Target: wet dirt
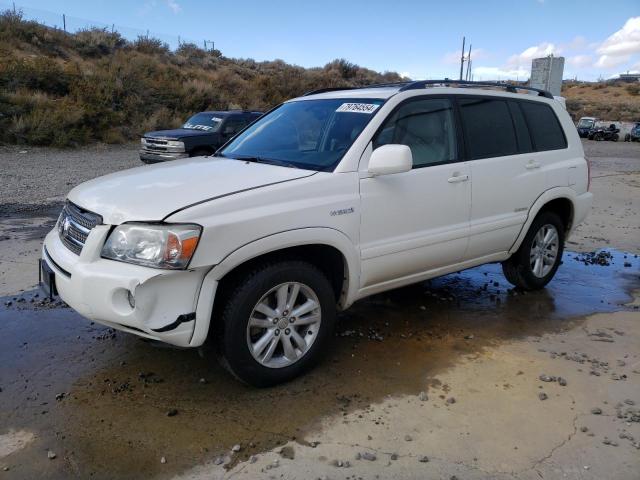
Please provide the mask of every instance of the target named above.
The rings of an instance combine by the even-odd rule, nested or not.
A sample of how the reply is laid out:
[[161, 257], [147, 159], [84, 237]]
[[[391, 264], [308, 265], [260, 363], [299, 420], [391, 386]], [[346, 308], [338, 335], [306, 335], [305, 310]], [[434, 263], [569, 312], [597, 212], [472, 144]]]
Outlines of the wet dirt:
[[[0, 473], [0, 478], [67, 478], [71, 476], [99, 478], [166, 478], [224, 454], [235, 458], [230, 464], [298, 438], [318, 426], [322, 418], [349, 413], [390, 397], [427, 391], [430, 396], [447, 397], [448, 386], [437, 381], [437, 374], [460, 361], [477, 357], [485, 348], [515, 339], [536, 337], [577, 327], [585, 314], [637, 308], [623, 305], [630, 300], [630, 292], [640, 287], [640, 258], [609, 249], [606, 264], [588, 262], [583, 255], [567, 252], [555, 280], [543, 291], [525, 294], [512, 290], [503, 277], [499, 265], [488, 265], [365, 299], [342, 314], [327, 360], [307, 375], [282, 387], [260, 390], [241, 385], [217, 365], [214, 358], [202, 358], [196, 351], [165, 348], [88, 322], [68, 308], [36, 308], [29, 302], [34, 293], [1, 299], [0, 320], [0, 436], [11, 430], [34, 432], [35, 438], [28, 446], [0, 460], [11, 469]], [[242, 447], [238, 453], [230, 453], [236, 443]], [[55, 451], [56, 459], [48, 459], [48, 451]]]

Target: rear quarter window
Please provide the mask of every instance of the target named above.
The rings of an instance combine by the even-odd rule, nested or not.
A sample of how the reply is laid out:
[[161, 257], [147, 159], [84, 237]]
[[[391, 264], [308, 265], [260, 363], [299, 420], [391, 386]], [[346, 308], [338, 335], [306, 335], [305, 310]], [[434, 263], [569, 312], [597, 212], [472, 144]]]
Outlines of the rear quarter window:
[[460, 111], [465, 138], [465, 142], [468, 152], [469, 158], [474, 159], [512, 155], [518, 153], [516, 136], [512, 119], [506, 101], [501, 99], [479, 98], [459, 98]]
[[529, 128], [535, 151], [542, 151], [562, 149], [566, 148], [567, 144], [565, 136], [559, 121], [553, 109], [547, 104], [535, 102], [519, 102]]

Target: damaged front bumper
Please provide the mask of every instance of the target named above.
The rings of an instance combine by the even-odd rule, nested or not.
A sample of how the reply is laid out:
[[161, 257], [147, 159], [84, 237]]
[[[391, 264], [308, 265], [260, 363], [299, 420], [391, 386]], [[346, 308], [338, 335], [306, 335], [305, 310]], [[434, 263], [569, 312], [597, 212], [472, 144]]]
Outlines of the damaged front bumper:
[[179, 271], [155, 269], [101, 258], [100, 252], [110, 229], [108, 225], [99, 225], [91, 231], [81, 252], [77, 255], [69, 250], [61, 241], [55, 228], [45, 238], [42, 251], [42, 260], [53, 270], [55, 277], [55, 287], [60, 297], [71, 307], [87, 318], [110, 327], [182, 347], [200, 346], [206, 339], [216, 285], [207, 284], [207, 291], [202, 291], [203, 281], [210, 267]]

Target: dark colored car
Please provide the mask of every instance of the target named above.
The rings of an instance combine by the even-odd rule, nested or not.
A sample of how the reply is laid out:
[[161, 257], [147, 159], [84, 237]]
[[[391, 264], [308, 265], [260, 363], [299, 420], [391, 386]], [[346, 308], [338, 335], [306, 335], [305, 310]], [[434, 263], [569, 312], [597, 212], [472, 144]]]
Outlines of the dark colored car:
[[251, 111], [207, 111], [194, 114], [181, 128], [170, 130], [164, 130], [145, 133], [141, 140], [140, 159], [146, 163], [154, 163], [188, 157], [210, 155], [245, 127], [261, 116], [263, 112]]
[[579, 121], [577, 125], [577, 129], [578, 133], [581, 138], [588, 138], [590, 132], [596, 127], [597, 119], [593, 117], [582, 117]]
[[628, 134], [626, 134], [624, 140], [627, 141], [636, 142], [640, 141], [640, 123], [636, 123], [632, 128]]

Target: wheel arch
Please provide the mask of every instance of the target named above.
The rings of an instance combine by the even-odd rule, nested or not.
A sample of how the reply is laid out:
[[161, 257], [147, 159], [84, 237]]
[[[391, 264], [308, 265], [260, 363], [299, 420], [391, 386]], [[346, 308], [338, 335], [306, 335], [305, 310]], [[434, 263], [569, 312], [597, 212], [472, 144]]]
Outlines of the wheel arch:
[[574, 226], [576, 192], [572, 189], [567, 187], [557, 187], [546, 191], [536, 200], [529, 211], [527, 219], [522, 228], [516, 240], [508, 252], [513, 253], [517, 251], [525, 237], [532, 223], [538, 214], [543, 211], [551, 211], [559, 215], [566, 227], [565, 232], [567, 237]]
[[300, 229], [277, 233], [251, 242], [233, 251], [207, 273], [202, 284], [197, 304], [196, 317], [196, 328], [190, 346], [200, 346], [206, 339], [216, 311], [224, 301], [225, 287], [258, 262], [281, 259], [303, 259], [317, 266], [328, 276], [334, 288], [339, 308], [347, 308], [355, 299], [359, 285], [359, 255], [353, 242], [343, 232], [326, 227]]

